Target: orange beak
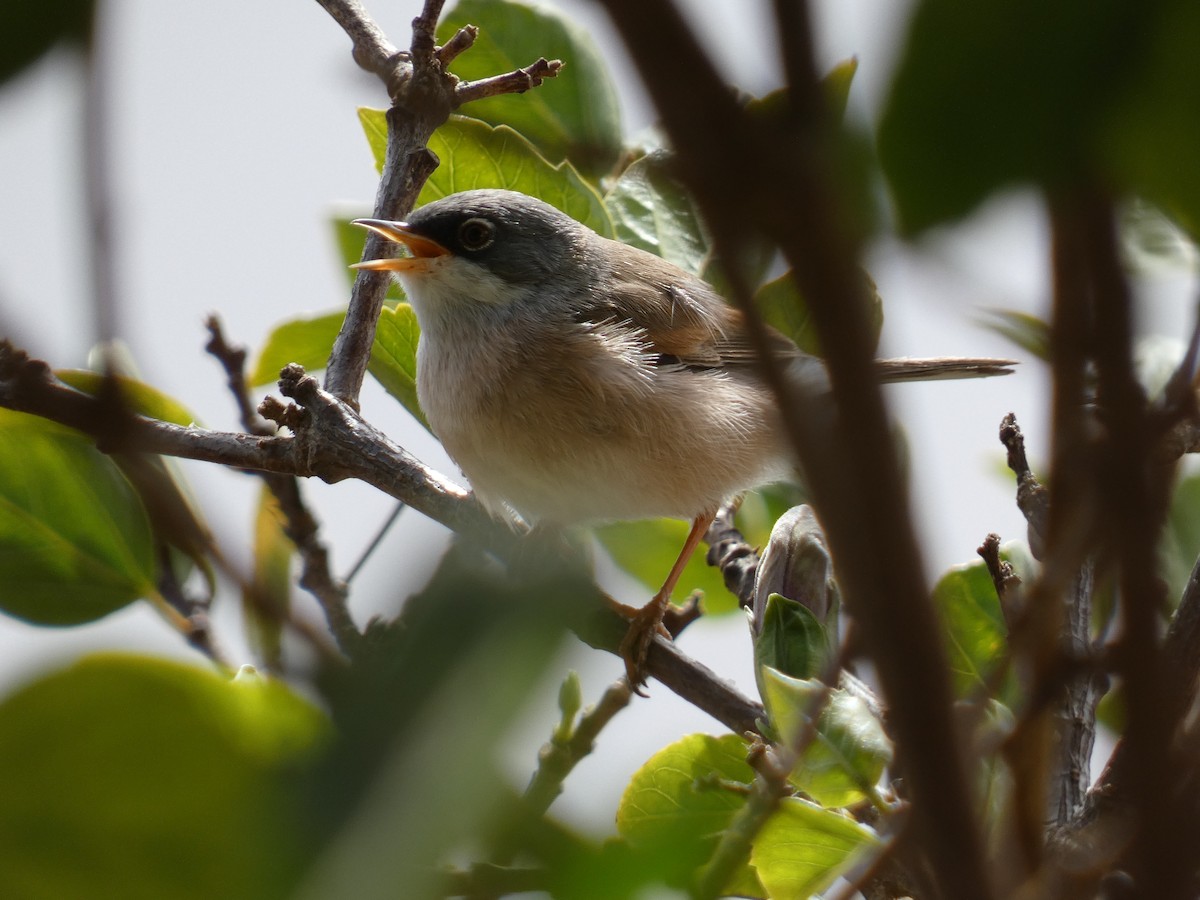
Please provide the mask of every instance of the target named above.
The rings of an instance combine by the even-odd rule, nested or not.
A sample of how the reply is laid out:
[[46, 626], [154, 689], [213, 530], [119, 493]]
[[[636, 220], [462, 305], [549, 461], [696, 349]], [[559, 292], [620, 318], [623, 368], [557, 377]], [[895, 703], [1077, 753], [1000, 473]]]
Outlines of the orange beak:
[[437, 242], [412, 232], [405, 223], [376, 219], [365, 218], [355, 220], [351, 223], [368, 229], [392, 241], [405, 245], [413, 256], [367, 260], [352, 264], [351, 268], [378, 271], [405, 271], [420, 267], [426, 259], [449, 255], [449, 251]]

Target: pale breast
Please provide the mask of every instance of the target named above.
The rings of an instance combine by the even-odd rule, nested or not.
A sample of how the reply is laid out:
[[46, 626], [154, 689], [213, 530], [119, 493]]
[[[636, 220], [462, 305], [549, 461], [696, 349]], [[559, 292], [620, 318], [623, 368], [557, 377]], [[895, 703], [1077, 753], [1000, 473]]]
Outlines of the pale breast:
[[495, 509], [506, 503], [527, 517], [561, 523], [668, 516], [691, 517], [739, 491], [788, 475], [790, 467], [771, 398], [765, 389], [722, 373], [664, 365], [627, 331], [585, 325], [566, 331], [561, 324], [552, 329], [530, 328], [517, 340], [461, 336], [450, 344], [424, 335], [418, 357], [418, 394], [431, 425], [484, 502]]

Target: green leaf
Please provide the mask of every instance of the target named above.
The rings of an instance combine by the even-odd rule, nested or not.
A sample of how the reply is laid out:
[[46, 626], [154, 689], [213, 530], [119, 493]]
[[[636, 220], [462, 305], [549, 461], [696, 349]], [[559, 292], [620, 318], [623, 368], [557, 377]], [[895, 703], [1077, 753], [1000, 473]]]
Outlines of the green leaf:
[[[788, 336], [805, 352], [818, 356], [822, 354], [817, 336], [806, 302], [800, 293], [790, 272], [763, 285], [756, 294], [755, 301], [766, 322]], [[883, 311], [882, 300], [873, 281], [866, 273], [862, 272], [866, 287], [865, 294], [869, 299], [871, 320], [874, 333], [874, 342], [877, 346], [883, 323]]]
[[[705, 227], [698, 208], [691, 195], [671, 171], [671, 154], [658, 150], [646, 154], [627, 166], [605, 197], [605, 203], [613, 219], [616, 239], [655, 254], [706, 281], [723, 295], [727, 292], [727, 279], [713, 250], [711, 237]], [[761, 280], [772, 257], [771, 249], [763, 244], [748, 249], [741, 261], [752, 284]]]
[[1193, 113], [1200, 101], [1200, 60], [1193, 51], [1200, 38], [1200, 8], [1188, 0], [1167, 0], [1142, 4], [1114, 1], [1063, 0], [1049, 5], [1033, 0], [1016, 0], [979, 7], [946, 0], [925, 0], [918, 8], [880, 128], [880, 153], [905, 230], [914, 232], [967, 213], [993, 191], [1013, 183], [1032, 182], [1055, 190], [1095, 175], [1111, 189], [1134, 192], [1155, 201], [1191, 230], [1200, 222], [1200, 176], [1191, 162], [1200, 154], [1200, 124]]
[[759, 636], [755, 641], [754, 650], [756, 672], [768, 667], [790, 676], [803, 679], [816, 677], [822, 672], [829, 660], [831, 649], [826, 630], [809, 609], [794, 600], [773, 593], [768, 598]]
[[525, 137], [507, 125], [493, 126], [479, 120], [453, 115], [449, 121], [437, 129], [428, 144], [442, 162], [427, 181], [418, 199], [420, 206], [454, 193], [480, 188], [509, 189], [539, 198], [605, 236], [612, 237], [613, 225], [599, 193], [567, 162], [554, 165], [547, 161]]
[[1200, 552], [1200, 473], [1192, 472], [1178, 481], [1171, 498], [1167, 524], [1159, 545], [1160, 569], [1168, 584], [1170, 601], [1173, 605], [1178, 604]]
[[274, 667], [280, 663], [283, 625], [291, 606], [291, 566], [296, 548], [285, 532], [285, 518], [276, 498], [266, 485], [261, 484], [253, 530], [253, 567], [249, 584], [244, 586], [242, 607], [248, 636], [258, 655]]
[[978, 7], [947, 0], [926, 0], [919, 5], [881, 122], [879, 137], [881, 159], [899, 209], [903, 227], [911, 232], [963, 215], [999, 186], [1026, 180], [1049, 184], [1063, 181], [1083, 163], [1087, 150], [1080, 144], [1095, 133], [1101, 112], [1125, 74], [1135, 42], [1130, 41], [1132, 5], [1118, 2], [1086, 3], [1081, 0], [1066, 0], [1048, 6], [1033, 0], [1021, 0]]
[[[934, 588], [933, 600], [942, 617], [952, 678], [956, 694], [961, 697], [985, 692], [998, 665], [1002, 664], [1007, 654], [1007, 630], [993, 583], [984, 563], [980, 561], [952, 568], [943, 575]], [[1002, 685], [998, 699], [1011, 706], [1017, 699], [1015, 680], [1010, 672]]]
[[[640, 581], [653, 592], [660, 588], [683, 546], [690, 527], [688, 523], [672, 519], [652, 519], [609, 524], [595, 528], [596, 536], [618, 567]], [[737, 609], [737, 600], [728, 590], [718, 569], [708, 566], [702, 554], [693, 554], [679, 581], [677, 597], [682, 598], [692, 591], [701, 590], [704, 594], [704, 608], [707, 613], [726, 613]]]
[[385, 110], [366, 107], [359, 107], [357, 111], [360, 123], [371, 151], [376, 171], [381, 174], [386, 161], [387, 137], [387, 129], [386, 114]]
[[[427, 181], [417, 201], [418, 207], [457, 192], [483, 188], [514, 190], [539, 198], [605, 236], [613, 236], [612, 222], [600, 196], [568, 161], [554, 165], [547, 161], [527, 139], [506, 125], [494, 127], [484, 122], [462, 116], [453, 116], [430, 138], [429, 147], [439, 158], [440, 164]], [[381, 110], [360, 108], [359, 117], [380, 167], [386, 140], [385, 113]]]
[[857, 57], [851, 57], [836, 64], [822, 79], [822, 86], [825, 92], [829, 110], [837, 122], [843, 120], [853, 79], [857, 71], [858, 65]]
[[603, 55], [586, 30], [552, 8], [494, 0], [461, 0], [442, 20], [437, 31], [438, 43], [444, 43], [461, 27], [469, 23], [480, 27], [480, 34], [471, 49], [452, 62], [453, 72], [465, 81], [478, 80], [524, 67], [543, 57], [562, 60], [566, 64], [557, 76], [521, 95], [504, 95], [472, 102], [468, 108], [472, 116], [495, 125], [508, 125], [528, 137], [546, 157], [554, 161], [570, 159], [594, 181], [607, 174], [621, 151], [622, 128], [617, 93]]
[[628, 166], [605, 197], [605, 202], [612, 217], [616, 238], [624, 243], [655, 254], [699, 277], [708, 265], [711, 241], [702, 224], [699, 210], [690, 194], [669, 170], [667, 154], [659, 152], [645, 155]]
[[983, 326], [1007, 339], [1036, 358], [1045, 361], [1050, 361], [1050, 332], [1048, 323], [1034, 315], [1018, 311], [998, 309], [982, 310], [984, 317], [980, 320]]
[[71, 625], [99, 619], [141, 597], [155, 597], [155, 568], [152, 535], [146, 511], [133, 488], [111, 459], [97, 451], [89, 439], [72, 430], [29, 415], [0, 409], [0, 610], [38, 624]]
[[[851, 57], [836, 64], [822, 79], [822, 86], [829, 112], [834, 120], [840, 123], [844, 118], [849, 92], [858, 67], [857, 57]], [[754, 116], [773, 118], [777, 121], [787, 115], [786, 103], [788, 96], [788, 88], [779, 88], [764, 95], [750, 100], [746, 105], [746, 109]]]
[[[1112, 42], [1123, 55], [1122, 79], [1112, 78], [1114, 108], [1103, 123], [1101, 154], [1127, 187], [1163, 208], [1194, 237], [1200, 234], [1200, 175], [1192, 162], [1200, 155], [1200, 125], [1194, 113], [1200, 103], [1200, 60], [1194, 50], [1200, 40], [1200, 6], [1189, 0], [1160, 0], [1143, 8], [1140, 4], [1119, 5], [1137, 31], [1119, 31]], [[1092, 5], [1085, 5], [1083, 15], [1091, 15]], [[1128, 23], [1118, 20], [1116, 28]]]
[[747, 743], [736, 735], [713, 736], [693, 733], [653, 755], [633, 776], [622, 797], [617, 813], [617, 831], [636, 849], [645, 854], [657, 856], [667, 879], [674, 883], [681, 883], [710, 856], [720, 836], [745, 802], [745, 790], [754, 780], [754, 772], [746, 761]]
[[[416, 350], [419, 338], [419, 326], [411, 307], [406, 302], [386, 307], [381, 311], [368, 369], [382, 386], [428, 429], [416, 395]], [[251, 386], [261, 386], [277, 380], [280, 369], [292, 361], [301, 364], [309, 371], [324, 368], [345, 315], [344, 310], [295, 319], [279, 324], [272, 330], [251, 371], [248, 382]]]
[[969, 745], [976, 748], [994, 748], [993, 752], [975, 754], [974, 764], [975, 796], [981, 819], [990, 840], [1001, 840], [1004, 828], [1011, 824], [1011, 806], [1014, 796], [1014, 785], [1012, 775], [1001, 751], [1016, 727], [1016, 718], [1007, 707], [995, 700], [990, 700], [978, 711]]
[[[790, 778], [795, 785], [824, 807], [840, 807], [852, 805], [871, 795], [892, 757], [892, 747], [879, 720], [864, 700], [843, 688], [832, 689], [818, 721], [815, 734]], [[825, 688], [819, 680], [795, 679], [768, 667], [761, 672], [762, 696], [773, 728], [781, 741], [790, 742], [805, 732], [814, 700]]]
[[36, 900], [72, 897], [124, 900], [290, 897], [308, 861], [299, 794], [284, 775], [310, 761], [327, 728], [320, 713], [279, 684], [247, 673], [232, 681], [190, 666], [129, 655], [96, 655], [29, 685], [0, 703], [0, 784], [4, 784], [4, 803], [0, 805], [0, 895]]
[[[123, 376], [116, 376], [121, 398], [134, 413], [185, 427], [197, 423], [197, 419], [183, 404], [156, 388], [135, 379]], [[60, 369], [54, 373], [59, 380], [88, 395], [97, 396], [107, 378], [103, 373], [81, 369]]]
[[326, 365], [335, 339], [345, 317], [344, 308], [330, 312], [295, 318], [279, 324], [272, 330], [249, 371], [247, 378], [248, 386], [259, 387], [278, 381], [280, 370], [290, 363], [298, 363], [309, 371], [321, 369]]
[[428, 429], [428, 425], [418, 402], [416, 390], [416, 354], [420, 331], [415, 314], [408, 303], [402, 303], [392, 308], [383, 308], [378, 322], [376, 335], [369, 363], [369, 371], [393, 397], [399, 401], [418, 421]]
[[798, 798], [784, 798], [776, 811], [766, 822], [754, 842], [750, 861], [772, 900], [804, 900], [826, 890], [835, 879], [855, 866], [865, 853], [880, 846], [881, 842], [873, 830], [844, 815], [820, 807]]

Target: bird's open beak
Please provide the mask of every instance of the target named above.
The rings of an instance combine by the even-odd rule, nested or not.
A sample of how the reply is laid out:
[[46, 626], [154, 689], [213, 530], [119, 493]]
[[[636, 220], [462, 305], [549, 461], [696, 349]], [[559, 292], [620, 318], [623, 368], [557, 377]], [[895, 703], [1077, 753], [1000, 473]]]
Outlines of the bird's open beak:
[[437, 242], [413, 232], [403, 223], [377, 219], [364, 218], [355, 220], [351, 223], [366, 228], [390, 240], [405, 245], [411, 253], [411, 257], [386, 258], [367, 260], [352, 264], [352, 268], [376, 271], [406, 271], [423, 265], [423, 260], [448, 255], [449, 251]]

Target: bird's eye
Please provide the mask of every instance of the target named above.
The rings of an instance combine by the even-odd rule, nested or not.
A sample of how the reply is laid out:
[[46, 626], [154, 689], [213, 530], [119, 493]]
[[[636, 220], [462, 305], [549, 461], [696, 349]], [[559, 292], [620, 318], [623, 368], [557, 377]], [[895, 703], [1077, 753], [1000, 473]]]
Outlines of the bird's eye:
[[461, 224], [458, 231], [458, 238], [462, 246], [469, 251], [478, 251], [484, 249], [493, 242], [495, 229], [493, 224], [488, 220], [480, 218], [471, 218]]

